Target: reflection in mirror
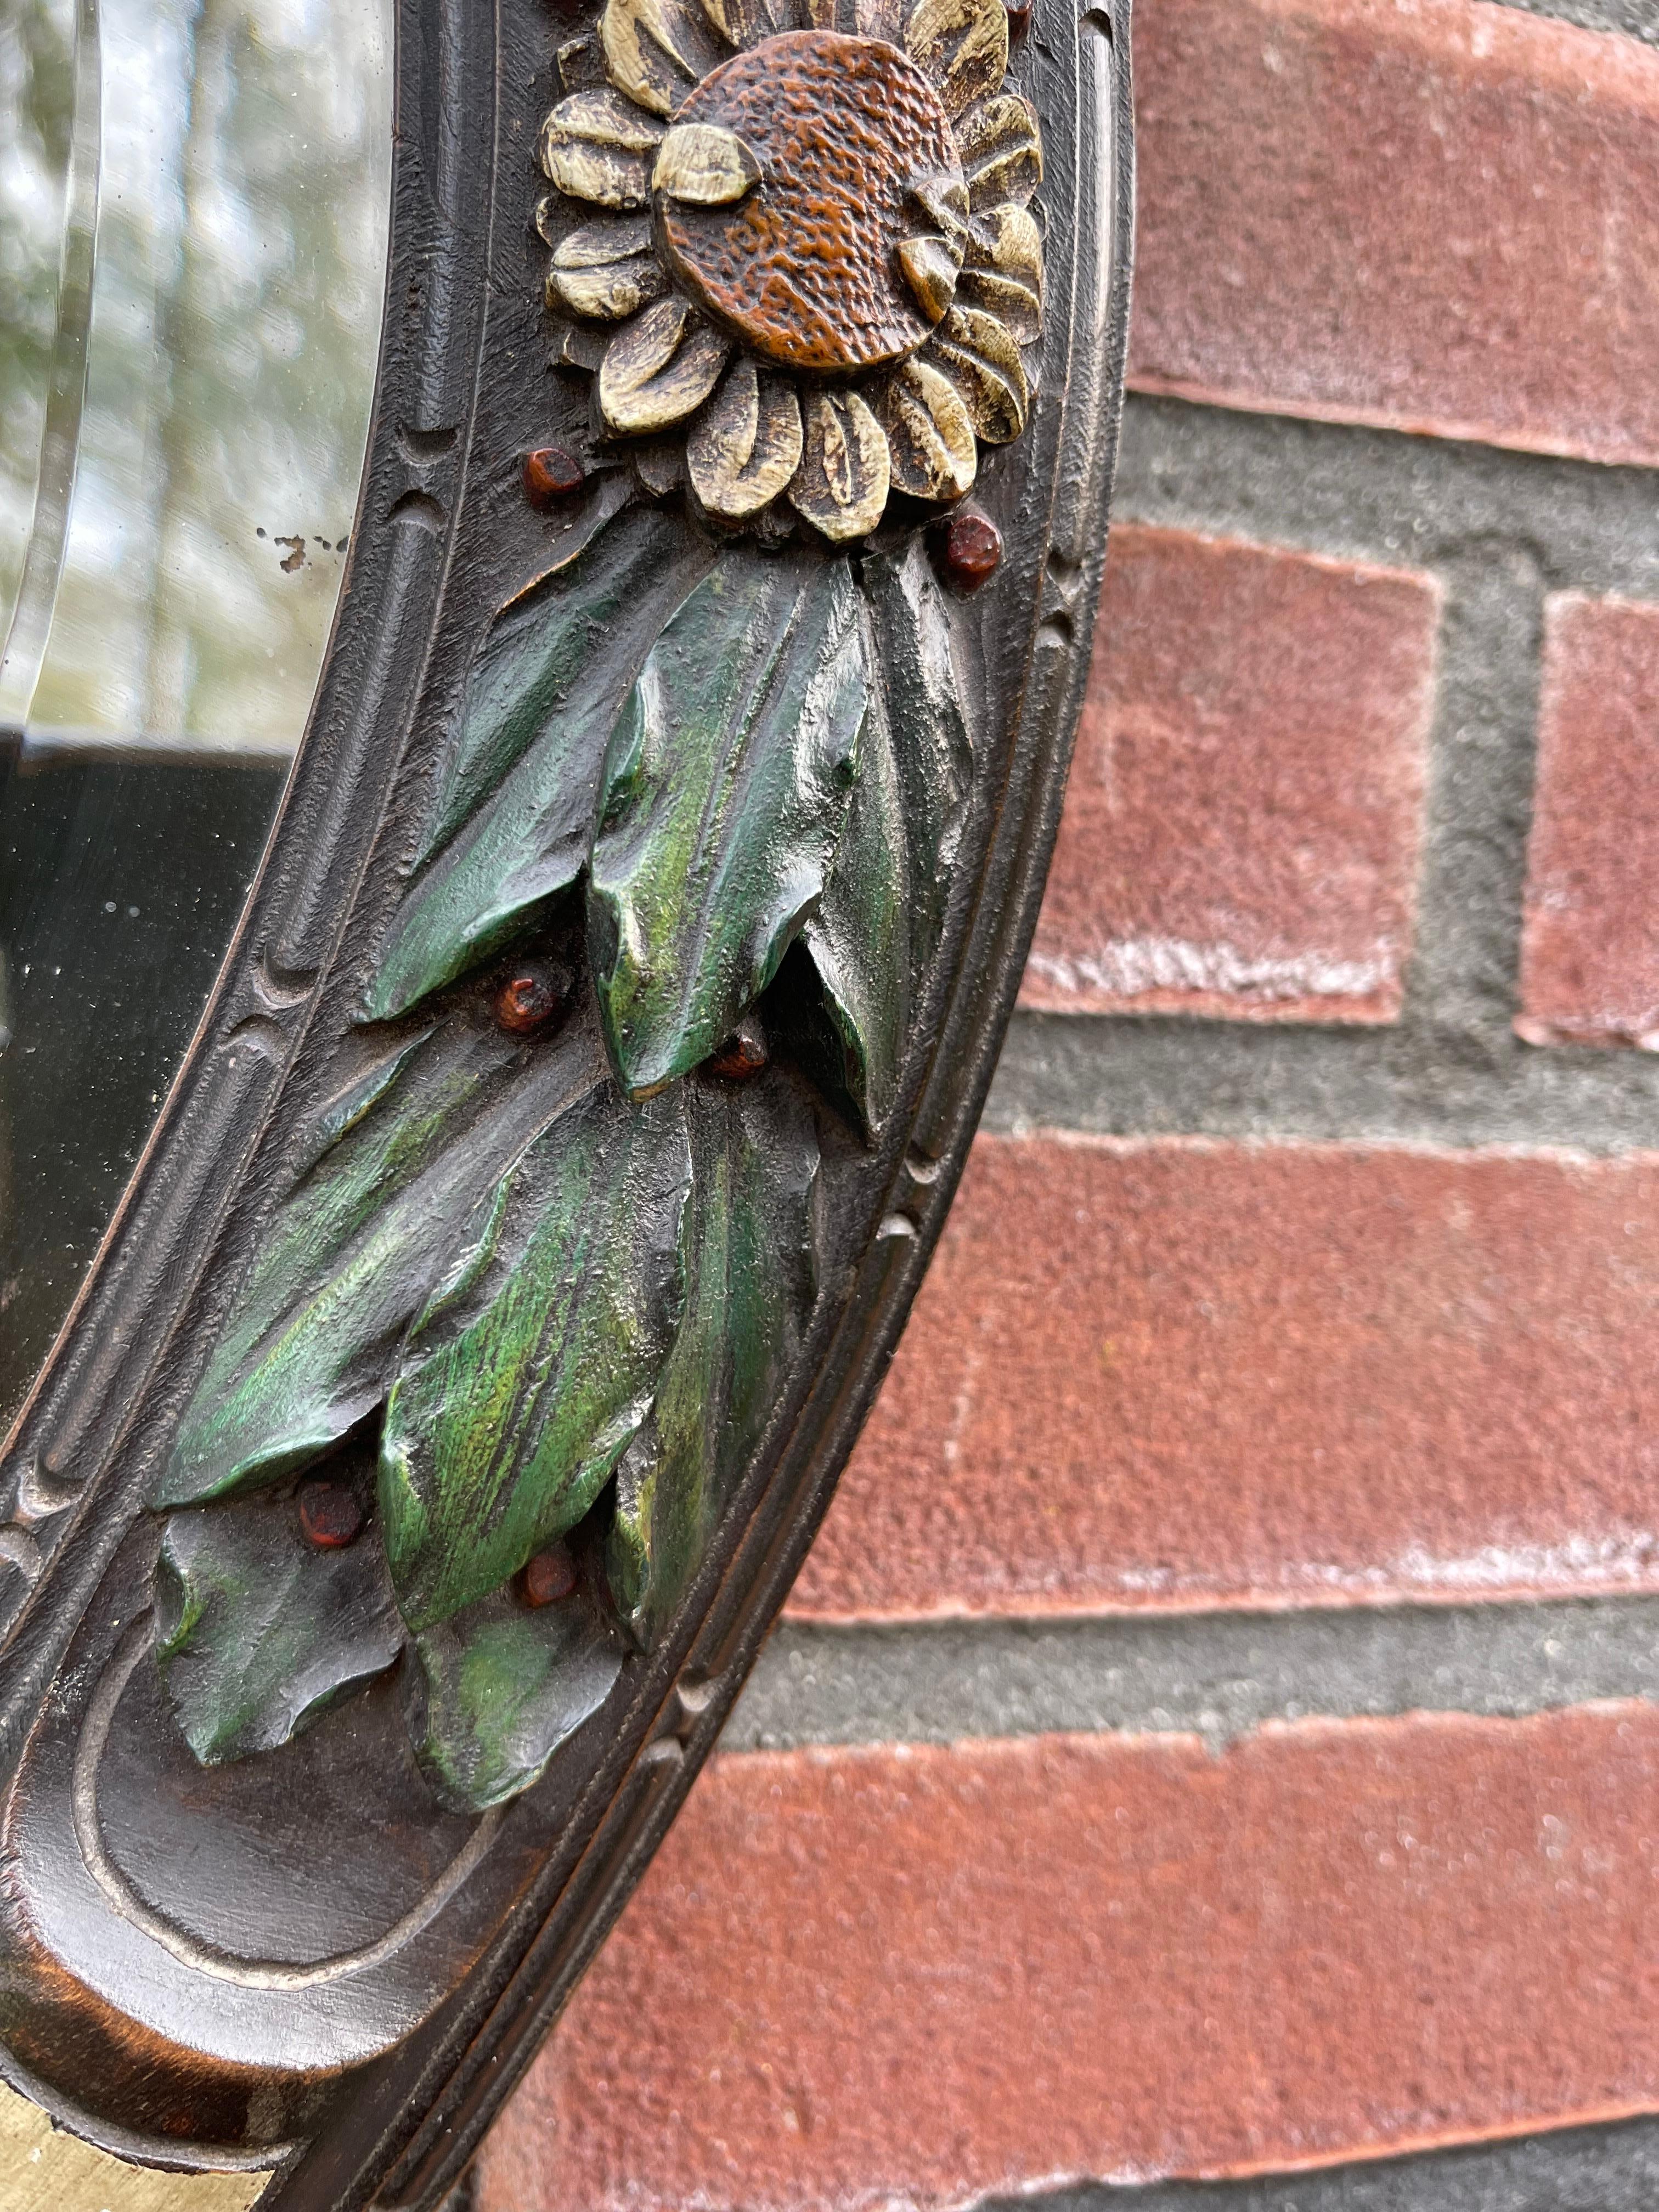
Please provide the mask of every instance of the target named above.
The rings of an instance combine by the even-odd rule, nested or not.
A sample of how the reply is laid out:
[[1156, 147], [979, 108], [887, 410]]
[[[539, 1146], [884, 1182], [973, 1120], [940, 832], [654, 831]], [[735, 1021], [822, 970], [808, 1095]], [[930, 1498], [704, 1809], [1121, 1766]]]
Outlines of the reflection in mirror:
[[390, 0], [3, 0], [0, 7], [0, 1427], [12, 1416], [74, 1297], [195, 1026], [251, 878], [317, 683], [347, 556], [366, 447], [385, 283], [392, 148]]

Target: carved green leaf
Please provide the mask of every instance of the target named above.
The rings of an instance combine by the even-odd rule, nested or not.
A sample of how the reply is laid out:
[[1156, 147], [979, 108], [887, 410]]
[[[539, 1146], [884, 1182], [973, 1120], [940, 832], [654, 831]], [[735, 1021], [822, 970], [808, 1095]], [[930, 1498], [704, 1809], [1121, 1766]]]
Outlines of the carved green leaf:
[[369, 1019], [384, 1019], [404, 1012], [518, 935], [581, 871], [591, 842], [600, 769], [617, 708], [652, 638], [712, 556], [660, 509], [624, 513], [535, 592], [506, 610], [489, 635], [467, 684], [456, 743], [443, 767], [424, 866], [398, 909], [365, 1005]]
[[450, 1621], [426, 1630], [415, 1640], [419, 1665], [411, 1670], [410, 1735], [426, 1775], [440, 1796], [461, 1808], [481, 1812], [518, 1794], [538, 1779], [556, 1750], [602, 1704], [621, 1671], [621, 1640], [589, 1596], [580, 1590], [562, 1603], [528, 1610], [507, 1593], [496, 1594]]
[[316, 1457], [378, 1406], [390, 1384], [404, 1331], [428, 1298], [475, 1212], [529, 1144], [574, 1100], [609, 1079], [592, 1018], [576, 1020], [555, 1041], [533, 1047], [481, 1024], [471, 1008], [455, 1011], [398, 1067], [362, 1117], [325, 1150], [276, 1211], [184, 1418], [150, 1503], [161, 1507], [196, 1503], [269, 1482]]
[[869, 682], [858, 593], [848, 563], [785, 559], [734, 547], [681, 606], [653, 647], [625, 703], [607, 753], [589, 890], [592, 954], [609, 1046], [625, 1086], [644, 1097], [705, 1060], [765, 987], [821, 891], [845, 817]]
[[368, 1115], [394, 1085], [434, 1031], [428, 1027], [401, 1039], [352, 1077], [315, 1118], [300, 1160], [300, 1172], [310, 1168]]
[[871, 555], [864, 566], [864, 584], [874, 632], [873, 660], [880, 674], [908, 845], [912, 979], [918, 985], [939, 944], [964, 823], [975, 760], [945, 595], [924, 546], [914, 539], [902, 552]]
[[683, 1218], [691, 1168], [683, 1100], [678, 1092], [636, 1105], [606, 1083], [529, 1148], [478, 1224], [465, 1262], [416, 1323], [387, 1404], [379, 1483], [386, 1546], [400, 1607], [413, 1629], [443, 1621], [507, 1580], [538, 1550], [581, 1519], [647, 1413], [684, 1299]]
[[902, 554], [872, 554], [865, 563], [865, 586], [874, 633], [870, 663], [878, 674], [878, 694], [860, 738], [859, 776], [844, 831], [819, 904], [803, 933], [845, 1056], [845, 1085], [872, 1137], [880, 1132], [891, 1109], [911, 1013], [941, 934], [972, 775], [973, 758], [943, 594], [925, 550], [914, 541]]
[[167, 1523], [156, 1574], [157, 1656], [181, 1730], [198, 1759], [207, 1765], [275, 1748], [288, 1741], [342, 1695], [385, 1670], [396, 1660], [405, 1640], [380, 1546], [369, 1533], [345, 1549], [318, 1552], [304, 1540], [293, 1500], [258, 1499], [175, 1514]]
[[885, 715], [872, 708], [860, 739], [859, 776], [842, 839], [817, 908], [805, 926], [805, 939], [847, 1054], [848, 1086], [872, 1135], [880, 1132], [893, 1102], [911, 1003], [910, 882], [902, 799]]
[[791, 1079], [775, 1068], [744, 1086], [700, 1083], [690, 1087], [694, 1171], [686, 1311], [650, 1418], [618, 1468], [617, 1508], [606, 1560], [613, 1597], [637, 1639], [648, 1645], [667, 1622], [704, 1553], [707, 1541], [764, 1427], [802, 1340], [815, 1293], [812, 1212], [820, 1156], [811, 1109]]
[[[303, 1543], [291, 1503], [262, 1498], [174, 1514], [157, 1571], [161, 1665], [187, 1741], [206, 1763], [282, 1744], [335, 1697], [387, 1666], [411, 1636], [410, 1725], [428, 1777], [450, 1802], [480, 1810], [529, 1787], [617, 1680], [623, 1626], [648, 1647], [671, 1622], [779, 1402], [813, 1310], [819, 1146], [807, 1087], [780, 1065], [742, 1082], [703, 1069], [802, 939], [766, 1019], [798, 1023], [807, 1063], [847, 1085], [872, 1136], [892, 1111], [911, 1012], [943, 931], [974, 757], [945, 601], [921, 544], [848, 562], [699, 543], [678, 519], [646, 509], [623, 515], [495, 624], [468, 678], [456, 735], [435, 780], [432, 825], [366, 1002], [376, 1019], [409, 1010], [524, 931], [589, 868], [589, 937], [598, 1005], [539, 1041], [504, 1035], [470, 993], [352, 1060], [291, 1152], [291, 1188], [266, 1226], [151, 1502], [189, 1508], [263, 1486], [321, 1455], [382, 1404], [375, 1530], [339, 1553]], [[541, 1610], [523, 1604], [511, 1579], [531, 1556], [581, 1521], [615, 1476], [603, 1583]]]

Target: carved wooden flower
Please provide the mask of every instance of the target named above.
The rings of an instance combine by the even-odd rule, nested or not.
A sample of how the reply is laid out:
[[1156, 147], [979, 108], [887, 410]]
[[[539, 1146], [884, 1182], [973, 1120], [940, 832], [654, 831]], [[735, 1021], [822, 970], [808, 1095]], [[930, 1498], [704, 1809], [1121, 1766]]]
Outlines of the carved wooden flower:
[[[1023, 431], [1031, 398], [1022, 350], [1040, 335], [1042, 264], [1040, 234], [1027, 205], [1042, 174], [1038, 125], [1029, 101], [1002, 88], [1009, 48], [1005, 0], [608, 0], [599, 29], [606, 80], [562, 100], [544, 125], [541, 162], [561, 195], [542, 202], [538, 225], [553, 252], [547, 299], [556, 312], [617, 325], [598, 368], [598, 405], [607, 432], [622, 438], [684, 440], [684, 469], [701, 507], [724, 523], [747, 524], [781, 496], [831, 541], [854, 540], [879, 521], [892, 489], [932, 502], [959, 499], [975, 481], [980, 442], [1006, 443]], [[567, 199], [604, 211], [575, 218]]]

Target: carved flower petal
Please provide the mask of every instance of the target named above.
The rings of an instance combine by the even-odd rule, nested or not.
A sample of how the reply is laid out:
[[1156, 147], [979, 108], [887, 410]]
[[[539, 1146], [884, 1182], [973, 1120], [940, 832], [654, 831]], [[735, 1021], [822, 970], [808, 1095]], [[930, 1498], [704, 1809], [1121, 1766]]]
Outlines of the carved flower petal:
[[959, 304], [976, 310], [999, 321], [1018, 345], [1034, 344], [1042, 334], [1042, 305], [1040, 295], [1019, 283], [986, 270], [964, 270], [957, 288]]
[[908, 287], [928, 321], [937, 323], [954, 298], [961, 258], [941, 239], [923, 237], [906, 239], [897, 247], [897, 258]]
[[611, 226], [592, 224], [570, 234], [556, 252], [547, 280], [547, 301], [550, 309], [616, 321], [635, 313], [666, 290], [666, 275], [651, 248], [648, 232], [642, 246], [614, 252], [601, 252], [611, 241]]
[[1006, 94], [982, 103], [958, 128], [958, 142], [969, 189], [969, 204], [975, 213], [1000, 205], [1024, 205], [1040, 182], [1042, 173], [1040, 136], [1036, 115], [1029, 102], [1018, 94]]
[[635, 313], [664, 292], [665, 282], [659, 267], [649, 256], [601, 270], [549, 273], [546, 289], [548, 307], [601, 320], [619, 321]]
[[706, 12], [723, 39], [739, 50], [748, 49], [780, 33], [807, 27], [807, 15], [801, 0], [702, 0]]
[[1007, 15], [1004, 0], [915, 0], [904, 26], [904, 46], [913, 59], [933, 78], [949, 115], [956, 118], [974, 101], [995, 94], [1001, 83], [1008, 62]]
[[684, 479], [684, 448], [678, 434], [636, 445], [630, 449], [629, 457], [641, 489], [652, 499], [664, 500], [678, 490]]
[[1042, 239], [1036, 220], [1026, 208], [1006, 206], [987, 210], [975, 220], [967, 245], [966, 258], [969, 266], [990, 270], [1041, 295], [1043, 268]]
[[566, 91], [572, 93], [586, 88], [601, 87], [607, 82], [602, 50], [595, 33], [590, 31], [558, 46], [556, 58], [561, 82]]
[[557, 104], [545, 120], [543, 143], [585, 143], [646, 154], [656, 149], [664, 136], [663, 126], [621, 94], [608, 86], [577, 91]]
[[1008, 443], [1023, 431], [1030, 404], [1030, 387], [1017, 343], [999, 321], [981, 311], [953, 306], [942, 322], [927, 349], [929, 360], [945, 373], [964, 403], [979, 436], [988, 443]]
[[707, 20], [693, 0], [607, 0], [599, 28], [608, 70], [616, 86], [654, 114], [667, 117], [690, 90], [720, 60], [719, 46]]
[[555, 247], [554, 265], [564, 270], [595, 268], [653, 250], [653, 231], [649, 216], [635, 216], [605, 217], [582, 224], [562, 236], [550, 226], [550, 217], [557, 211], [558, 203], [544, 199], [538, 210], [538, 227], [547, 243]]
[[729, 204], [743, 198], [761, 179], [759, 160], [738, 134], [717, 125], [686, 123], [672, 127], [661, 143], [653, 176], [653, 188], [687, 204], [709, 206]]
[[647, 206], [649, 200], [649, 167], [646, 157], [611, 149], [582, 144], [558, 146], [544, 140], [542, 165], [551, 180], [567, 195], [599, 205], [624, 210]]
[[726, 520], [738, 521], [756, 514], [785, 489], [802, 460], [803, 434], [799, 405], [793, 386], [770, 375], [760, 376], [752, 362], [744, 357], [732, 365], [716, 396], [699, 417], [687, 441], [687, 457], [691, 483], [705, 509]]
[[979, 308], [1000, 321], [1019, 345], [1034, 343], [1041, 334], [1042, 289], [1042, 255], [1041, 237], [1034, 217], [1024, 208], [1002, 206], [975, 220], [969, 242], [966, 264], [957, 285], [957, 297], [963, 306]]
[[594, 374], [601, 365], [610, 339], [605, 332], [588, 328], [580, 323], [571, 323], [555, 330], [549, 356], [552, 363]]
[[960, 253], [966, 249], [969, 235], [969, 207], [965, 184], [958, 173], [933, 175], [919, 179], [910, 186], [908, 198], [936, 231]]
[[621, 210], [645, 207], [649, 202], [650, 158], [661, 135], [660, 127], [614, 91], [606, 89], [580, 92], [562, 101], [547, 116], [541, 136], [540, 157], [544, 173], [566, 195]]
[[863, 37], [882, 40], [902, 48], [903, 45], [904, 0], [854, 0], [857, 33]]
[[889, 380], [882, 398], [880, 418], [890, 447], [892, 487], [920, 499], [939, 501], [959, 499], [971, 488], [977, 469], [977, 444], [973, 422], [961, 398], [943, 374], [923, 360], [904, 363]]
[[693, 412], [711, 392], [730, 350], [730, 343], [694, 316], [684, 301], [672, 298], [657, 302], [619, 331], [610, 345], [599, 375], [599, 397], [602, 416], [611, 430], [628, 434], [645, 434], [665, 429]]
[[787, 495], [799, 512], [833, 542], [845, 542], [866, 533], [880, 520], [890, 489], [890, 462], [886, 439], [871, 408], [855, 392], [813, 394], [805, 407], [804, 455]]

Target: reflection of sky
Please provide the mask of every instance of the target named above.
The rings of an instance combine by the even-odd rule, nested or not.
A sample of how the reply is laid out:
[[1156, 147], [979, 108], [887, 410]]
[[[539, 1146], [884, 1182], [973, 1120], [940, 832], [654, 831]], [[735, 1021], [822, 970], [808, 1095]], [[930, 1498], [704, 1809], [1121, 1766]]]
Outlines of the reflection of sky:
[[[28, 726], [31, 738], [83, 735], [280, 751], [299, 738], [332, 617], [366, 441], [384, 280], [391, 143], [390, 9], [362, 0], [101, 0], [102, 135], [97, 243], [86, 397], [62, 584]], [[0, 272], [12, 250], [51, 252], [62, 186], [39, 157], [0, 161]], [[31, 485], [40, 412], [21, 396], [0, 434], [0, 591], [6, 582], [4, 547]], [[0, 40], [0, 98], [15, 112], [6, 45]]]

